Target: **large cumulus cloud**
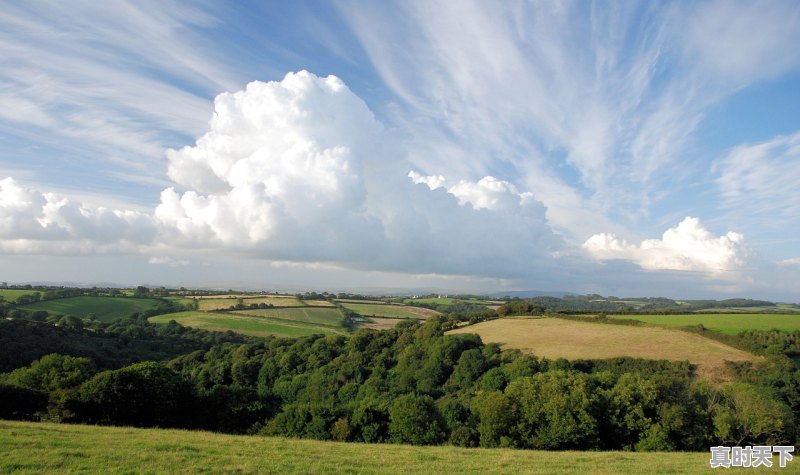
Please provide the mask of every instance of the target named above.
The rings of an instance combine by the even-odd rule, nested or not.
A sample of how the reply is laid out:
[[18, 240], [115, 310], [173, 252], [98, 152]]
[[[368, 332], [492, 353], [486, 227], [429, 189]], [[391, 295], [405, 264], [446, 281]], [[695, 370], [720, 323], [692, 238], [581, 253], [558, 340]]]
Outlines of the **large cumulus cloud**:
[[429, 178], [412, 171], [402, 144], [377, 121], [367, 106], [337, 76], [320, 77], [304, 71], [288, 74], [282, 81], [249, 83], [245, 90], [217, 96], [208, 131], [191, 146], [167, 151], [168, 176], [176, 185], [164, 190], [152, 214], [84, 208], [74, 203], [34, 191], [25, 199], [12, 180], [4, 189], [7, 204], [0, 208], [0, 223], [5, 251], [15, 251], [8, 243], [25, 238], [30, 252], [47, 240], [61, 242], [64, 249], [75, 239], [85, 243], [124, 243], [138, 246], [138, 251], [162, 256], [178, 250], [215, 250], [286, 262], [324, 262], [352, 268], [408, 272], [500, 276], [520, 276], [553, 264], [552, 256], [564, 247], [545, 219], [545, 207], [529, 192], [520, 192], [513, 184], [488, 176], [474, 182], [463, 180], [445, 189], [446, 177]]
[[699, 271], [715, 275], [720, 275], [740, 269], [747, 260], [748, 250], [744, 243], [744, 236], [738, 233], [729, 232], [722, 236], [715, 236], [703, 226], [698, 218], [686, 217], [682, 222], [664, 232], [661, 239], [647, 239], [638, 244], [631, 244], [613, 234], [602, 233], [593, 235], [582, 246], [596, 259], [605, 260], [618, 259], [632, 261], [644, 269], [659, 270]]

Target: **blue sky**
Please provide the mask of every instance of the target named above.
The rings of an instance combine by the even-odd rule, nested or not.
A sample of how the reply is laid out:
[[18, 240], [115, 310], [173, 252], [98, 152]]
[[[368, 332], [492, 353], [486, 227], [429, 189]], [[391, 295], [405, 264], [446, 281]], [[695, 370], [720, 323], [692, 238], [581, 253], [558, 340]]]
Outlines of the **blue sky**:
[[0, 16], [0, 260], [5, 281], [66, 281], [332, 289], [425, 288], [472, 291], [531, 289], [679, 297], [747, 296], [800, 301], [800, 112], [800, 5], [795, 2], [207, 2], [121, 2], [29, 2], [5, 4]]

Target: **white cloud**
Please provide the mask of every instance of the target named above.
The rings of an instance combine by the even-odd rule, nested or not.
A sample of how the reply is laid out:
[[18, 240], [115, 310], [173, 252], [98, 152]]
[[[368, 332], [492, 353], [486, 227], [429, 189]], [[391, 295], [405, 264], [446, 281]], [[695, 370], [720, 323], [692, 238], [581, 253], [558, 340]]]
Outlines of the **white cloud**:
[[744, 244], [744, 237], [740, 234], [731, 231], [722, 236], [716, 237], [704, 227], [697, 218], [688, 217], [676, 226], [665, 231], [661, 239], [647, 239], [636, 245], [620, 239], [616, 235], [603, 233], [592, 236], [583, 244], [583, 248], [596, 259], [603, 260], [621, 259], [634, 262], [644, 269], [659, 270], [698, 271], [713, 274], [720, 274], [741, 268], [746, 262], [748, 251]]
[[800, 138], [799, 132], [792, 135], [777, 138], [761, 143], [736, 147], [725, 157], [715, 163], [713, 169], [717, 175], [716, 182], [725, 207], [738, 213], [744, 211], [756, 221], [773, 226], [782, 226], [788, 220], [796, 220], [800, 213]]
[[21, 186], [11, 177], [0, 180], [0, 248], [5, 252], [27, 253], [40, 251], [61, 253], [66, 252], [99, 252], [125, 252], [134, 246], [148, 243], [154, 238], [156, 230], [151, 217], [143, 213], [127, 210], [113, 210], [102, 207], [90, 208], [51, 193], [44, 193]]

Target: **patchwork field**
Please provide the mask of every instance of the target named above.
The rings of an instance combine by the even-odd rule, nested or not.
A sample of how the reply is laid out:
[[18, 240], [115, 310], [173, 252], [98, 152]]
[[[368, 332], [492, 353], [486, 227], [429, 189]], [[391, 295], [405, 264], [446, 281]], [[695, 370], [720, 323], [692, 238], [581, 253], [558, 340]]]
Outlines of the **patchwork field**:
[[[292, 296], [285, 297], [281, 296], [251, 297], [247, 298], [242, 298], [242, 303], [246, 305], [263, 303], [268, 305], [272, 305], [278, 307], [300, 307], [305, 305], [303, 302]], [[204, 311], [211, 311], [228, 309], [232, 306], [238, 304], [239, 298], [214, 298], [212, 299], [198, 299], [198, 309]]]
[[336, 307], [328, 308], [299, 307], [295, 308], [284, 308], [235, 311], [229, 313], [240, 315], [252, 316], [262, 318], [288, 320], [313, 324], [323, 325], [337, 328], [341, 328], [344, 318], [341, 312]]
[[222, 332], [229, 331], [246, 335], [257, 336], [271, 336], [296, 337], [320, 334], [342, 333], [341, 331], [329, 326], [309, 324], [301, 321], [281, 320], [248, 315], [234, 314], [230, 312], [224, 313], [214, 313], [195, 311], [188, 311], [151, 317], [149, 321], [155, 323], [167, 323], [172, 319], [184, 326], [212, 331], [218, 331]]
[[709, 329], [728, 334], [734, 335], [744, 330], [765, 330], [776, 329], [790, 331], [800, 330], [800, 315], [784, 314], [762, 314], [752, 313], [748, 314], [738, 313], [720, 313], [715, 314], [665, 315], [610, 315], [609, 318], [624, 319], [633, 319], [653, 324], [677, 327], [686, 326], [695, 326], [700, 324]]
[[437, 311], [424, 308], [408, 306], [385, 304], [367, 304], [343, 303], [342, 306], [361, 315], [369, 317], [373, 316], [382, 317], [423, 319], [440, 314]]
[[135, 312], [139, 312], [153, 308], [158, 305], [158, 301], [154, 299], [148, 299], [117, 297], [100, 297], [81, 296], [75, 297], [36, 302], [19, 308], [30, 311], [44, 310], [51, 314], [69, 314], [79, 317], [84, 317], [90, 313], [95, 314], [98, 320], [105, 322], [110, 322]]
[[630, 357], [679, 361], [687, 360], [698, 365], [698, 375], [716, 381], [723, 381], [728, 379], [724, 361], [756, 361], [757, 357], [751, 354], [698, 335], [677, 330], [655, 327], [643, 327], [572, 321], [558, 318], [505, 318], [480, 323], [454, 330], [449, 333], [477, 333], [485, 343], [499, 343], [505, 348], [514, 348], [546, 358], [587, 359], [604, 359], [616, 357]]
[[[465, 449], [448, 446], [420, 447], [401, 445], [326, 442], [272, 437], [224, 435], [206, 432], [0, 421], [0, 473], [40, 474], [49, 473], [342, 473], [453, 473], [499, 474], [512, 473], [546, 474], [559, 473], [569, 474], [712, 473], [707, 452], [689, 453], [579, 452], [571, 451], [549, 452], [507, 449]], [[794, 460], [785, 470], [794, 473]]]

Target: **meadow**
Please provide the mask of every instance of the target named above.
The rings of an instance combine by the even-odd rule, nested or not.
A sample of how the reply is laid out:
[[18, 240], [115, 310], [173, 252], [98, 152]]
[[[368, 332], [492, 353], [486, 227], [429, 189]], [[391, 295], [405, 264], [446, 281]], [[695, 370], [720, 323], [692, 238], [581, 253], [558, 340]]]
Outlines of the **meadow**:
[[154, 308], [158, 305], [159, 301], [154, 299], [115, 297], [102, 297], [80, 296], [74, 297], [36, 302], [18, 308], [28, 311], [44, 310], [51, 314], [68, 314], [83, 318], [90, 314], [94, 314], [99, 321], [110, 322], [135, 312], [140, 312]]
[[749, 313], [716, 313], [710, 314], [664, 315], [609, 315], [609, 318], [638, 320], [646, 323], [673, 327], [694, 326], [701, 324], [706, 328], [730, 335], [735, 335], [744, 330], [765, 330], [776, 329], [788, 331], [800, 330], [800, 315], [787, 314]]
[[182, 312], [155, 316], [148, 320], [153, 323], [167, 323], [172, 319], [184, 326], [212, 331], [217, 331], [221, 332], [230, 331], [241, 334], [260, 337], [267, 336], [298, 337], [316, 334], [323, 334], [342, 333], [343, 331], [327, 325], [317, 325], [299, 321], [267, 318], [250, 315], [233, 314], [232, 312], [220, 313], [214, 313], [195, 311]]
[[419, 307], [386, 304], [350, 303], [343, 303], [342, 306], [361, 315], [369, 317], [373, 316], [378, 317], [423, 319], [440, 314], [437, 311]]
[[[565, 474], [712, 473], [707, 452], [684, 453], [585, 452], [569, 451], [550, 452], [506, 449], [467, 449], [444, 446], [421, 447], [402, 445], [327, 442], [273, 437], [227, 435], [208, 432], [0, 421], [0, 472], [28, 474], [80, 472], [99, 473], [418, 473], [468, 473], [491, 474], [498, 473]], [[796, 473], [796, 460], [780, 473]]]
[[545, 358], [588, 359], [604, 359], [618, 357], [629, 357], [678, 361], [688, 361], [698, 365], [698, 375], [714, 381], [723, 381], [728, 379], [724, 361], [756, 361], [758, 357], [746, 352], [698, 335], [677, 330], [657, 327], [645, 327], [574, 321], [556, 318], [524, 318], [517, 317], [498, 319], [456, 329], [449, 333], [474, 333], [480, 335], [484, 343], [500, 343], [504, 349], [514, 348]]

